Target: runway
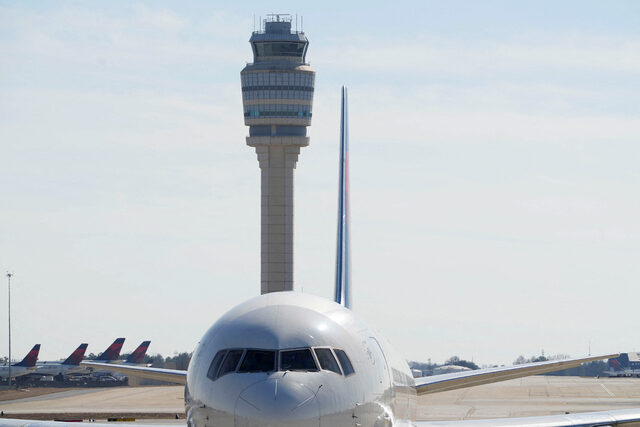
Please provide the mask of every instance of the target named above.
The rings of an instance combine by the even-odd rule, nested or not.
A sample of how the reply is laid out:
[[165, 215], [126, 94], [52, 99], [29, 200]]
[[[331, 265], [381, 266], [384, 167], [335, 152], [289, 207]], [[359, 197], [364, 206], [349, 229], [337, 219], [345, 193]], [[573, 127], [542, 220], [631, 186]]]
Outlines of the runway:
[[[640, 379], [628, 378], [592, 378], [536, 376], [515, 380], [419, 397], [418, 420], [443, 420], [517, 417], [632, 408], [640, 408]], [[105, 418], [109, 416], [132, 416], [138, 419], [162, 418], [175, 419], [176, 413], [184, 417], [183, 386], [166, 386], [162, 387], [121, 387], [105, 389], [86, 389], [65, 391], [29, 398], [0, 401], [0, 410], [4, 411], [6, 417], [52, 419], [56, 417]]]

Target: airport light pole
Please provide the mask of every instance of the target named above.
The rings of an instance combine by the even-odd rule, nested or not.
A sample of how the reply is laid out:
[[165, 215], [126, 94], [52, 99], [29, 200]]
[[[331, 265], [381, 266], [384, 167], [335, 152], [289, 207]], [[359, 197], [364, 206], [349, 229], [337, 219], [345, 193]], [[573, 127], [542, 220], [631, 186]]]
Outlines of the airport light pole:
[[11, 301], [11, 293], [10, 289], [12, 273], [7, 272], [6, 277], [7, 275], [8, 281], [8, 386], [11, 387]]

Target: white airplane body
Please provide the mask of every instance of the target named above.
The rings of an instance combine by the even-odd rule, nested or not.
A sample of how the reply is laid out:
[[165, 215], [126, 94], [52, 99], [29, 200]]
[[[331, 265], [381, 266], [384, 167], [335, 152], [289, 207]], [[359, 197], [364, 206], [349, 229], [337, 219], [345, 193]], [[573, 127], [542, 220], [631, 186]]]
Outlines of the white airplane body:
[[[13, 378], [31, 373], [35, 371], [35, 367], [23, 367], [11, 366], [11, 377]], [[6, 365], [2, 365], [0, 368], [0, 377], [6, 379], [9, 375], [9, 367]]]
[[31, 373], [46, 375], [71, 374], [70, 373], [82, 372], [83, 368], [77, 365], [68, 365], [61, 362], [48, 361], [46, 362], [39, 363]]
[[[250, 426], [284, 425], [299, 426], [325, 425], [353, 425], [355, 419], [361, 426], [389, 420], [396, 425], [408, 424], [415, 416], [416, 394], [409, 366], [349, 310], [329, 300], [295, 292], [279, 292], [265, 295], [252, 299], [230, 311], [209, 329], [194, 352], [187, 376], [186, 407], [189, 420], [193, 425]], [[226, 360], [232, 360], [239, 354], [241, 358], [233, 368], [223, 360], [216, 373], [211, 356], [227, 351]]]

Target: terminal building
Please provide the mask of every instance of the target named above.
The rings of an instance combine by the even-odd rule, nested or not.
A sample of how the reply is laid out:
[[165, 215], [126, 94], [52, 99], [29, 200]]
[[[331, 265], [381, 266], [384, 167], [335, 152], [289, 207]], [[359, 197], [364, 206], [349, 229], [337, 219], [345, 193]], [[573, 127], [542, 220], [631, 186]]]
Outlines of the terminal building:
[[311, 126], [315, 73], [306, 61], [308, 42], [304, 32], [292, 28], [290, 15], [270, 15], [261, 25], [260, 30], [252, 33], [250, 40], [253, 53], [253, 62], [248, 64], [241, 72], [242, 93], [245, 125], [249, 127], [249, 135], [246, 139], [246, 145], [255, 148], [261, 172], [261, 293], [293, 290], [294, 284], [294, 173], [301, 148], [310, 145], [306, 127]]

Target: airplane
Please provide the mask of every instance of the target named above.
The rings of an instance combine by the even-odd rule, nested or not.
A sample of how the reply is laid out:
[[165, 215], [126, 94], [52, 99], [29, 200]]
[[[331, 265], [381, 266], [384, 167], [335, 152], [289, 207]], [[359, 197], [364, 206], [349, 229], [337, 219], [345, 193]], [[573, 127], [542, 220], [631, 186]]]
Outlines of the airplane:
[[[121, 364], [130, 365], [137, 365], [142, 364], [147, 351], [151, 341], [144, 341], [131, 353], [127, 357]], [[117, 360], [113, 363], [118, 363], [121, 361]]]
[[[582, 363], [617, 356], [609, 355], [490, 368], [414, 378], [406, 361], [378, 334], [366, 326], [353, 312], [350, 270], [347, 89], [343, 86], [341, 111], [339, 205], [335, 293], [333, 300], [292, 291], [269, 293], [255, 297], [234, 307], [215, 322], [198, 342], [187, 371], [139, 366], [116, 365], [87, 361], [82, 363], [96, 368], [105, 368], [129, 375], [183, 384], [188, 427], [228, 426], [241, 427], [309, 426], [424, 427], [447, 426], [612, 426], [640, 422], [640, 409], [599, 412], [540, 417], [438, 422], [416, 421], [417, 396], [485, 384], [575, 367]], [[1, 419], [0, 425], [70, 427], [74, 425], [59, 422], [12, 420]]]
[[117, 338], [105, 351], [99, 354], [95, 361], [106, 362], [116, 361], [118, 358], [125, 340], [125, 338]]
[[[100, 353], [95, 360], [97, 362], [109, 364], [114, 362], [118, 360], [122, 347], [124, 343], [125, 339], [121, 337], [116, 339], [104, 352]], [[78, 366], [74, 372], [75, 373], [88, 373], [95, 372], [94, 368], [86, 366], [85, 362], [81, 360], [79, 368]]]
[[631, 353], [622, 353], [616, 358], [608, 359], [609, 370], [604, 373], [611, 377], [630, 377], [635, 376], [640, 377], [640, 357], [640, 353], [633, 352]]
[[[25, 375], [33, 372], [36, 368], [36, 364], [40, 348], [40, 344], [36, 344], [23, 359], [21, 362], [15, 363], [11, 365], [10, 373], [12, 378], [15, 377]], [[8, 378], [9, 374], [9, 364], [0, 366], [0, 378]]]
[[[108, 364], [137, 365], [141, 364], [143, 360], [151, 341], [144, 341], [123, 361], [118, 360], [125, 338], [118, 338], [102, 353], [93, 361]], [[104, 370], [102, 369], [98, 371], [93, 368], [88, 366], [85, 362], [81, 362], [81, 366], [74, 372], [88, 373], [93, 372], [112, 372], [109, 370]]]
[[144, 341], [125, 359], [124, 364], [142, 364], [147, 351], [151, 341]]
[[630, 376], [628, 370], [620, 364], [620, 360], [623, 358], [624, 354], [621, 354], [619, 357], [610, 359], [608, 360], [608, 364], [611, 369], [605, 373], [612, 377], [615, 376]]
[[78, 347], [67, 359], [61, 362], [57, 361], [52, 361], [38, 362], [34, 374], [51, 375], [66, 374], [82, 370], [79, 365], [83, 358], [88, 345], [87, 343], [81, 343]]
[[[469, 387], [576, 367], [583, 363], [617, 356], [608, 355], [489, 368], [413, 378], [406, 360], [397, 353], [386, 340], [366, 326], [352, 311], [349, 216], [348, 121], [347, 89], [343, 86], [341, 112], [337, 256], [334, 301], [293, 291], [269, 293], [253, 298], [233, 308], [212, 325], [199, 342], [193, 354], [187, 371], [148, 367], [116, 366], [111, 369], [130, 375], [172, 382], [185, 385], [185, 406], [188, 427], [217, 426], [450, 426], [562, 426], [577, 425], [586, 426], [617, 425], [640, 421], [640, 409], [493, 420], [467, 420], [448, 422], [430, 422], [416, 421], [417, 396]], [[90, 366], [108, 367], [103, 363], [83, 362]]]

